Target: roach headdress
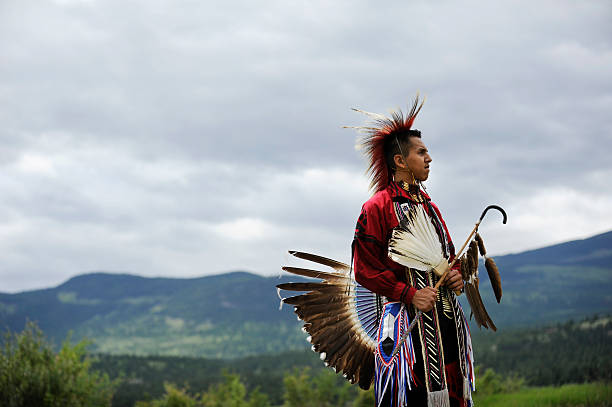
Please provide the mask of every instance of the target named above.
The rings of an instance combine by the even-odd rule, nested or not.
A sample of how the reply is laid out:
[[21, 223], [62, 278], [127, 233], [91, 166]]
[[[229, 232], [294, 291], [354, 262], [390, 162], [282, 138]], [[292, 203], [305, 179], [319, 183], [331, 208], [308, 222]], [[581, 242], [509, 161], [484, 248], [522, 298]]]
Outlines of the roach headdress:
[[390, 148], [391, 143], [399, 143], [397, 136], [406, 133], [411, 130], [414, 121], [419, 112], [422, 107], [424, 100], [419, 103], [419, 95], [417, 94], [409, 112], [405, 117], [402, 110], [392, 111], [390, 118], [382, 115], [357, 109], [352, 109], [365, 114], [374, 119], [365, 126], [344, 126], [351, 128], [356, 128], [363, 134], [356, 147], [362, 150], [369, 162], [367, 172], [371, 179], [370, 189], [377, 192], [386, 188], [392, 178], [393, 173], [393, 169], [389, 167], [385, 157], [386, 149]]

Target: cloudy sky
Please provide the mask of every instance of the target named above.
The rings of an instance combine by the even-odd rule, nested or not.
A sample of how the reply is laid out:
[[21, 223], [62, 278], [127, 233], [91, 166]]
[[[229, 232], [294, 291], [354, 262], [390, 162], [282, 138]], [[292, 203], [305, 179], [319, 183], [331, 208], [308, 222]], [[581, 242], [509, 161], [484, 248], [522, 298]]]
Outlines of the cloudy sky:
[[266, 275], [278, 274], [287, 249], [308, 250], [347, 261], [355, 221], [369, 193], [364, 160], [354, 148], [356, 133], [341, 126], [363, 124], [365, 118], [349, 109], [355, 107], [382, 113], [409, 104], [418, 90], [428, 98], [416, 123], [434, 159], [427, 189], [441, 209], [456, 240], [463, 240], [485, 205], [496, 203], [506, 207], [510, 221], [502, 227], [499, 217], [491, 216], [481, 228], [491, 253], [504, 254], [589, 236], [612, 229], [612, 4], [608, 1], [386, 1], [219, 1], [33, 1], [3, 0], [0, 7], [0, 292], [12, 292], [54, 286], [77, 274], [93, 271], [128, 272], [148, 276], [189, 277], [242, 269]]

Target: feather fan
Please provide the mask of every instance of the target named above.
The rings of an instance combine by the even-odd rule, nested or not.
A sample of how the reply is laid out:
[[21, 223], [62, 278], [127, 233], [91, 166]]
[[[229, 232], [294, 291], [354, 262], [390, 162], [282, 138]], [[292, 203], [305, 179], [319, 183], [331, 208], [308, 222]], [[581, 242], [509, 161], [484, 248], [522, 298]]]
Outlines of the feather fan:
[[423, 271], [433, 269], [438, 276], [442, 276], [449, 266], [447, 259], [443, 255], [442, 247], [435, 229], [430, 220], [423, 207], [419, 205], [411, 209], [411, 217], [406, 224], [401, 225], [394, 230], [388, 246], [389, 256], [392, 260], [407, 267]]
[[294, 311], [304, 323], [304, 330], [310, 335], [307, 339], [312, 345], [313, 351], [320, 353], [321, 359], [337, 372], [342, 372], [351, 383], [358, 383], [360, 387], [367, 390], [373, 381], [374, 371], [375, 334], [378, 321], [376, 307], [376, 295], [358, 284], [351, 275], [350, 267], [341, 262], [313, 254], [295, 251], [288, 252], [298, 258], [329, 267], [334, 270], [320, 271], [311, 269], [292, 267], [283, 267], [283, 270], [296, 275], [321, 279], [317, 282], [284, 283], [277, 285], [278, 290], [303, 291], [307, 293], [282, 299], [282, 302], [294, 306]]

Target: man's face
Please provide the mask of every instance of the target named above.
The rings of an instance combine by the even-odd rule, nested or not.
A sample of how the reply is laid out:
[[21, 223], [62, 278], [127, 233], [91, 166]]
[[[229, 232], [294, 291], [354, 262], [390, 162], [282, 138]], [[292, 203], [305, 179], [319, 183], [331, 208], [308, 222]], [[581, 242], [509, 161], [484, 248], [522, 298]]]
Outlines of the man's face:
[[427, 180], [430, 170], [429, 165], [432, 160], [425, 145], [421, 139], [417, 137], [410, 137], [411, 146], [409, 152], [404, 159], [407, 168], [411, 170], [416, 180], [421, 181]]

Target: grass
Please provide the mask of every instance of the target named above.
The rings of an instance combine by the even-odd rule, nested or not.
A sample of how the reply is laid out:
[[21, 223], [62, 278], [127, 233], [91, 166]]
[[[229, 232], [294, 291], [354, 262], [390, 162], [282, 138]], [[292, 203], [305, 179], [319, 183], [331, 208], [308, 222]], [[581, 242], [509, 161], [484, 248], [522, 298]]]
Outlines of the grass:
[[476, 406], [490, 407], [508, 407], [512, 406], [529, 407], [595, 407], [612, 406], [612, 383], [589, 383], [587, 384], [570, 384], [557, 387], [545, 387], [527, 388], [518, 392], [512, 393], [487, 395], [479, 397], [476, 392], [474, 395], [474, 401]]

